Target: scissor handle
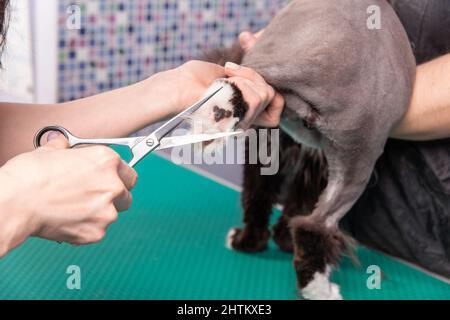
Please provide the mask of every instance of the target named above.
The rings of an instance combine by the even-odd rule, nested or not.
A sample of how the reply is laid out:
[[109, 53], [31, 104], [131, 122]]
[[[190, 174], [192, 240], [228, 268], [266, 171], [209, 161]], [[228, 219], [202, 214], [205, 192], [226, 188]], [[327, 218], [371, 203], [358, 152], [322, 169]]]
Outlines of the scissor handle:
[[59, 126], [48, 126], [39, 130], [36, 134], [34, 138], [34, 144], [35, 148], [38, 148], [42, 146], [41, 141], [44, 135], [49, 132], [58, 132], [62, 134], [66, 137], [66, 139], [70, 141], [73, 136], [68, 130], [63, 127]]
[[48, 132], [55, 131], [63, 134], [68, 141], [70, 148], [81, 145], [102, 145], [109, 146], [113, 145], [122, 146], [126, 146], [131, 149], [140, 141], [144, 138], [142, 137], [119, 138], [103, 139], [84, 139], [77, 137], [72, 134], [66, 129], [60, 126], [48, 126], [38, 131], [34, 139], [34, 144], [36, 148], [42, 147], [41, 141], [43, 136]]

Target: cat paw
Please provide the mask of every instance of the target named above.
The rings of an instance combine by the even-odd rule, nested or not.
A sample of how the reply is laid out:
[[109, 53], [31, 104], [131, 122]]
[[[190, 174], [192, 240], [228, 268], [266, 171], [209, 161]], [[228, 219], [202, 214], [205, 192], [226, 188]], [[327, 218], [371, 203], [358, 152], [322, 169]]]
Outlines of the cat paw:
[[231, 250], [234, 250], [233, 246], [233, 242], [236, 234], [238, 233], [238, 229], [236, 228], [231, 228], [228, 232], [228, 233], [226, 237], [226, 247]]
[[249, 231], [246, 229], [232, 228], [228, 233], [226, 239], [226, 247], [233, 250], [244, 252], [260, 252], [266, 250], [268, 245], [268, 241], [270, 236], [270, 231], [266, 230], [262, 232]]
[[317, 290], [305, 289], [301, 291], [301, 294], [304, 299], [309, 300], [343, 300], [343, 299], [340, 293], [340, 289], [338, 285], [331, 283], [329, 288], [328, 288], [324, 290]]
[[305, 287], [300, 292], [302, 297], [307, 300], [341, 300], [343, 299], [340, 293], [340, 289], [338, 285], [331, 283], [329, 279], [330, 270], [328, 267], [325, 274], [317, 272], [315, 273], [312, 281]]
[[[248, 109], [248, 105], [245, 101], [241, 91], [237, 86], [226, 79], [218, 79], [209, 87], [204, 96], [207, 96], [221, 88], [223, 88], [191, 116], [191, 125], [190, 134], [195, 134], [216, 133], [233, 131], [238, 123], [243, 119]], [[212, 153], [216, 150], [222, 150], [225, 140], [223, 139], [216, 139], [215, 141], [206, 143], [203, 146], [205, 152]]]

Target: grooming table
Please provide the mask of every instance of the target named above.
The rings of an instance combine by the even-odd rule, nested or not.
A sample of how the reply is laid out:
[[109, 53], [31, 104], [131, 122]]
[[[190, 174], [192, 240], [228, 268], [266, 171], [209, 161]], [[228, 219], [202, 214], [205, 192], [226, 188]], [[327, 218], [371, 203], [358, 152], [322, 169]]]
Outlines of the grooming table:
[[[0, 299], [296, 299], [296, 282], [291, 260], [291, 254], [281, 253], [272, 242], [269, 250], [259, 254], [246, 254], [229, 251], [224, 245], [226, 234], [231, 226], [241, 226], [241, 211], [237, 192], [186, 169], [175, 165], [155, 154], [138, 165], [139, 182], [134, 192], [134, 207], [128, 212], [122, 213], [118, 222], [111, 226], [104, 241], [100, 244], [83, 247], [76, 247], [33, 238], [0, 261]], [[364, 248], [358, 248], [361, 267], [355, 267], [349, 259], [345, 259], [333, 276], [334, 281], [340, 284], [345, 299], [450, 299], [450, 285], [391, 258]], [[368, 290], [366, 283], [369, 276], [365, 271], [369, 265], [381, 266], [383, 277], [380, 290]], [[66, 270], [71, 264], [81, 267], [81, 290], [69, 290], [66, 286], [67, 277]]]

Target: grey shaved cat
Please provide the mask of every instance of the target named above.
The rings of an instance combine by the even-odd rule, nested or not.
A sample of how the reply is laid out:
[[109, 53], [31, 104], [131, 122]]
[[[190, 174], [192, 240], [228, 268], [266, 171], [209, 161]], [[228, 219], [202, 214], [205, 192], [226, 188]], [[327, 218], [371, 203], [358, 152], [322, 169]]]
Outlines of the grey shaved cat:
[[[347, 245], [346, 238], [339, 228], [339, 222], [361, 195], [369, 181], [376, 162], [382, 153], [390, 132], [405, 113], [411, 98], [415, 78], [416, 62], [404, 28], [386, 0], [293, 0], [271, 22], [250, 52], [243, 56], [242, 64], [254, 69], [259, 73], [285, 97], [286, 105], [280, 126], [293, 142], [289, 146], [295, 144], [296, 154], [285, 160], [284, 171], [279, 177], [271, 178], [257, 176], [250, 166], [246, 167], [243, 197], [245, 229], [232, 229], [228, 237], [229, 244], [233, 249], [245, 251], [259, 251], [267, 248], [269, 208], [277, 198], [271, 195], [279, 190], [273, 185], [287, 183], [281, 175], [287, 172], [304, 180], [305, 168], [300, 165], [286, 166], [294, 159], [299, 164], [306, 161], [318, 164], [318, 169], [310, 180], [319, 179], [317, 172], [325, 171], [325, 184], [319, 191], [309, 212], [301, 212], [302, 205], [293, 206], [292, 202], [301, 202], [304, 195], [293, 186], [289, 187], [294, 197], [283, 205], [292, 211], [285, 215], [286, 232], [279, 232], [286, 240], [274, 239], [279, 245], [283, 241], [290, 241], [295, 255], [294, 263], [301, 295], [308, 299], [341, 299], [339, 287], [329, 282], [329, 276]], [[213, 110], [230, 110], [234, 116], [221, 120], [221, 130], [230, 130], [242, 117], [236, 117], [236, 108], [230, 105], [233, 93], [239, 89], [229, 87], [228, 96], [221, 97], [226, 103], [217, 102], [201, 111], [202, 115], [210, 121], [209, 127], [217, 127]], [[369, 13], [368, 8], [376, 5], [380, 10], [381, 28], [373, 29], [368, 26]], [[258, 202], [265, 198], [272, 199], [263, 205]], [[256, 194], [251, 188], [261, 193]]]

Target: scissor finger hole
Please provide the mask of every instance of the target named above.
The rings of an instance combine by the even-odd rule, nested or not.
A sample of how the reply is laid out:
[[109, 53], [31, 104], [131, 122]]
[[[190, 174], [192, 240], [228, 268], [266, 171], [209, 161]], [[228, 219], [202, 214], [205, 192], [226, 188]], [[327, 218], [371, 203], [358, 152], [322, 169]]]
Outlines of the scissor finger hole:
[[44, 128], [37, 132], [37, 133], [34, 140], [34, 144], [35, 148], [38, 148], [43, 146], [42, 141], [44, 137], [47, 137], [50, 132], [57, 132], [63, 135], [69, 140], [69, 136], [65, 129], [61, 127], [57, 126], [50, 126]]

